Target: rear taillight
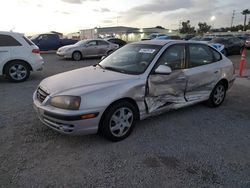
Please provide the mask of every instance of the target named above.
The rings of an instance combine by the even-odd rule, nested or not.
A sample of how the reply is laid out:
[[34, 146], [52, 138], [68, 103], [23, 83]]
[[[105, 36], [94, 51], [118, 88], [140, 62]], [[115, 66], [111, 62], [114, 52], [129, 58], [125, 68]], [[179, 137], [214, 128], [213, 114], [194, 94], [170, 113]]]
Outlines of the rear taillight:
[[32, 53], [39, 54], [40, 52], [40, 50], [38, 49], [34, 49], [33, 48]]

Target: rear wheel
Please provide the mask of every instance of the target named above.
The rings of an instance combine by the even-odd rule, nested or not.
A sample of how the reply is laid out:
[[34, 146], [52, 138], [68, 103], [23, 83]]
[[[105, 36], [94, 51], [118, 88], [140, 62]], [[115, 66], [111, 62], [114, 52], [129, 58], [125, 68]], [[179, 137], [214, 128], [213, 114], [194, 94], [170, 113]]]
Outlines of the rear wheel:
[[226, 49], [225, 48], [223, 52], [225, 53], [222, 53], [226, 56], [228, 56], [228, 50]]
[[243, 51], [244, 48], [240, 48], [239, 54], [241, 55]]
[[74, 52], [73, 51], [72, 58], [72, 59], [76, 61], [80, 61], [82, 58], [82, 54], [78, 51]]
[[223, 102], [225, 98], [226, 94], [226, 87], [224, 83], [223, 82], [219, 82], [215, 87], [210, 95], [210, 97], [208, 101], [207, 102], [208, 106], [212, 107], [216, 107], [220, 106]]
[[134, 105], [129, 102], [125, 101], [120, 101], [122, 102], [116, 103], [110, 107], [109, 108], [105, 113], [100, 123], [100, 131], [103, 136], [112, 141], [119, 141], [124, 139], [130, 135], [133, 130], [134, 129], [137, 118], [137, 111]]
[[6, 69], [5, 67], [5, 72], [6, 76], [10, 81], [15, 82], [22, 82], [26, 80], [30, 75], [30, 70], [29, 66], [25, 63], [20, 61], [14, 61], [12, 62], [7, 64]]

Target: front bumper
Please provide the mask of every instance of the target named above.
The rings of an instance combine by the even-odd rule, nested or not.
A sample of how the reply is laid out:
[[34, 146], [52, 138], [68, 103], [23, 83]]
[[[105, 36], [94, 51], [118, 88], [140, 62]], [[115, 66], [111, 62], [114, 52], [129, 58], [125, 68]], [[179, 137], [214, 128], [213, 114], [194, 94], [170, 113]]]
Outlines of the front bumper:
[[[103, 113], [98, 112], [103, 110], [98, 109], [90, 110], [92, 111], [71, 111], [58, 109], [53, 107], [45, 106], [37, 100], [36, 95], [36, 91], [33, 96], [33, 102], [34, 100], [33, 106], [38, 116], [42, 123], [46, 125], [50, 128], [56, 131], [64, 134], [75, 135], [81, 135], [96, 134], [98, 131], [99, 122], [101, 118], [101, 114]], [[88, 114], [91, 113], [96, 113], [97, 115], [96, 117], [89, 119], [80, 119], [79, 117], [84, 114]]]
[[70, 53], [65, 52], [61, 51], [57, 51], [56, 53], [59, 57], [68, 58], [72, 58], [72, 54]]

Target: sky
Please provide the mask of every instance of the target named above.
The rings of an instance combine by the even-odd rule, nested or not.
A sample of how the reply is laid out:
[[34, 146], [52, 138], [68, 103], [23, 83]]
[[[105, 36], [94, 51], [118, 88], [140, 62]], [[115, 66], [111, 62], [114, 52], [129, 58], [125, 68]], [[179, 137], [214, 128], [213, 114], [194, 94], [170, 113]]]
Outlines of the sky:
[[[224, 27], [229, 27], [231, 24], [232, 13], [235, 9], [235, 14], [234, 25], [243, 24], [244, 17], [240, 13], [243, 9], [250, 8], [249, 0], [163, 0], [0, 0], [0, 16], [1, 20], [0, 27], [0, 31], [7, 31], [11, 30], [28, 34], [32, 34], [52, 31], [56, 31], [65, 33], [76, 32], [82, 29], [87, 29], [97, 27], [122, 26], [139, 27], [137, 28], [162, 26], [169, 29], [178, 29], [182, 21], [190, 20], [192, 26], [197, 27], [198, 22], [206, 22], [215, 28]], [[216, 18], [211, 21], [212, 15]]]

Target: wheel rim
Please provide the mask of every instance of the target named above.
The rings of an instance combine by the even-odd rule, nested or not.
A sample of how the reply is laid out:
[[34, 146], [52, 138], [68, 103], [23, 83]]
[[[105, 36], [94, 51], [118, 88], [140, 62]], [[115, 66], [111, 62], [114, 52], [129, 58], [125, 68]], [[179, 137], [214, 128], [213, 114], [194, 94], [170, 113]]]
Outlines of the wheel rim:
[[11, 66], [9, 70], [9, 75], [10, 75], [12, 79], [16, 80], [20, 80], [24, 79], [27, 75], [27, 69], [25, 68], [26, 67], [20, 64], [16, 64], [12, 66]]
[[225, 94], [225, 89], [223, 85], [218, 85], [220, 86], [217, 86], [214, 93], [214, 98], [213, 96], [214, 100], [214, 102], [217, 106], [218, 105], [223, 101]]
[[80, 60], [81, 58], [81, 54], [77, 52], [76, 51], [73, 55], [74, 59], [76, 60]]
[[110, 128], [112, 135], [116, 136], [117, 137], [121, 137], [125, 135], [129, 130], [132, 125], [133, 121], [133, 113], [129, 108], [123, 107], [124, 108], [119, 108], [112, 116], [110, 122]]

